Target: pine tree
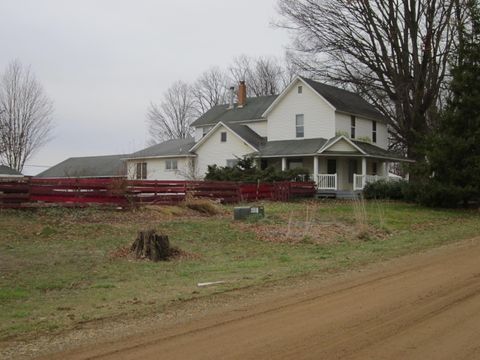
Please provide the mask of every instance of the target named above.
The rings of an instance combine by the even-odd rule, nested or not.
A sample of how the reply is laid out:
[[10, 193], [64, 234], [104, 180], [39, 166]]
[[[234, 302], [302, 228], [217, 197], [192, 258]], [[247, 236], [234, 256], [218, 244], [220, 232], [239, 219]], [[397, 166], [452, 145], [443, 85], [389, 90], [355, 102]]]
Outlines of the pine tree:
[[432, 175], [425, 190], [426, 194], [423, 197], [424, 202], [436, 206], [455, 206], [461, 203], [465, 205], [473, 202], [480, 203], [480, 25], [479, 8], [474, 0], [470, 5], [472, 22], [469, 30], [463, 29], [456, 63], [452, 70], [452, 80], [450, 84], [451, 95], [447, 105], [441, 117], [438, 130], [432, 137], [429, 146], [428, 158]]

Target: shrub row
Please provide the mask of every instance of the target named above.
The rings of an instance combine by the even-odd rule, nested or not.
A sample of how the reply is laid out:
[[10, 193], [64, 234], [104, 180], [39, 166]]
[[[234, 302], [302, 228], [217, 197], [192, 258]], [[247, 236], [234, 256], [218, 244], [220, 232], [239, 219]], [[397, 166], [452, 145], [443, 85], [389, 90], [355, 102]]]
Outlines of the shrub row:
[[364, 197], [368, 199], [381, 199], [402, 200], [410, 202], [415, 202], [426, 206], [435, 207], [444, 207], [477, 206], [480, 202], [480, 195], [473, 189], [451, 185], [442, 184], [431, 180], [417, 183], [411, 183], [404, 181], [397, 181], [391, 182], [383, 181], [379, 181], [367, 184], [364, 189]]
[[212, 165], [208, 166], [208, 170], [205, 179], [213, 181], [230, 181], [251, 182], [255, 182], [259, 181], [263, 182], [286, 181], [310, 181], [310, 173], [308, 169], [300, 168], [283, 171], [277, 169], [273, 167], [269, 167], [265, 169], [261, 169], [255, 166], [252, 158], [245, 158], [239, 160], [236, 166], [230, 167], [220, 167], [216, 165]]

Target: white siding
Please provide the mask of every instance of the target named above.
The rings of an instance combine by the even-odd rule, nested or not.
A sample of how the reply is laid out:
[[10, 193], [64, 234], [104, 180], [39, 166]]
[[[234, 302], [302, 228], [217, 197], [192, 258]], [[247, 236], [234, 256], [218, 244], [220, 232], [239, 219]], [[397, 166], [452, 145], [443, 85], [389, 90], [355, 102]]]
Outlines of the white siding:
[[204, 131], [208, 131], [207, 132], [213, 128], [212, 126], [206, 126], [204, 127], [196, 127], [195, 129], [195, 133], [194, 137], [196, 142], [197, 142], [203, 137]]
[[334, 144], [326, 149], [325, 151], [332, 152], [353, 152], [358, 153], [359, 151], [344, 139], [340, 139], [342, 140], [339, 140]]
[[[356, 139], [363, 138], [367, 138], [372, 139], [372, 120], [364, 119], [366, 118], [356, 117], [356, 124], [355, 137]], [[335, 116], [336, 120], [335, 121], [336, 133], [340, 133], [350, 137], [351, 131], [351, 116], [346, 114], [337, 112]], [[384, 124], [377, 121], [377, 142], [373, 144], [385, 149], [388, 147], [388, 139], [387, 126]]]
[[[127, 173], [129, 179], [136, 179], [136, 164], [140, 162], [147, 162], [147, 180], [184, 180], [186, 179], [185, 175], [188, 174], [190, 166], [189, 168], [188, 163], [193, 158], [177, 158], [176, 157], [178, 170], [166, 170], [166, 158], [159, 159], [131, 160], [128, 161]], [[170, 160], [176, 158], [167, 158]]]
[[[304, 114], [304, 138], [330, 138], [335, 136], [335, 116], [333, 108], [316, 93], [303, 83], [298, 81], [285, 96], [273, 109], [268, 116], [268, 141], [296, 139], [295, 118], [296, 114]], [[303, 90], [301, 95], [297, 91], [298, 85], [303, 85]]]
[[252, 122], [242, 124], [245, 125], [252, 129], [254, 131], [259, 135], [263, 137], [266, 137], [267, 135], [267, 122], [265, 119], [264, 121]]
[[[215, 164], [219, 166], [226, 166], [226, 161], [229, 159], [234, 159], [237, 157], [241, 157], [255, 151], [243, 141], [235, 134], [224, 127], [221, 126], [215, 130], [195, 151], [197, 155], [197, 164], [198, 174], [202, 177], [206, 174], [208, 166]], [[220, 133], [222, 132], [227, 132], [227, 142], [221, 142]]]

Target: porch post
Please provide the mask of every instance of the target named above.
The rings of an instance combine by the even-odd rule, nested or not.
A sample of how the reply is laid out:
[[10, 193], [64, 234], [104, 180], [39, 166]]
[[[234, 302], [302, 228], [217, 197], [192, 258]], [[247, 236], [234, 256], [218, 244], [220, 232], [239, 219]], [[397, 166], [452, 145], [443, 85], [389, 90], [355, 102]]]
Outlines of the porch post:
[[287, 162], [285, 157], [282, 157], [282, 171], [286, 171], [287, 169]]
[[382, 176], [387, 177], [388, 177], [388, 162], [384, 161], [382, 164]]
[[364, 157], [362, 157], [362, 173], [361, 190], [362, 188], [362, 191], [366, 184], [367, 166], [367, 159]]
[[313, 159], [313, 175], [314, 179], [313, 179], [315, 183], [318, 183], [318, 156], [314, 156]]
[[362, 157], [362, 175], [366, 175], [367, 173], [367, 159], [364, 157]]

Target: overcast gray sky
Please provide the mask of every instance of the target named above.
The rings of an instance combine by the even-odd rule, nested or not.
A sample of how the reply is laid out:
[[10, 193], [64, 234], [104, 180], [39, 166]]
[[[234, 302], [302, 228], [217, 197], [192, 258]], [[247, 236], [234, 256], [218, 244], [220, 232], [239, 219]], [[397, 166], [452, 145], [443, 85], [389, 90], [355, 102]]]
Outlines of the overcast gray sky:
[[[54, 119], [55, 123], [54, 139], [38, 152], [27, 164], [53, 165], [69, 157], [133, 152], [145, 146], [147, 140], [146, 111], [150, 101], [158, 101], [165, 90], [176, 80], [191, 82], [203, 71], [214, 65], [226, 67], [236, 55], [246, 54], [252, 56], [283, 56], [289, 38], [283, 30], [273, 28], [269, 23], [277, 17], [274, 0], [134, 0], [0, 0], [0, 72], [12, 59], [19, 59], [24, 65], [29, 65], [55, 105]], [[39, 173], [43, 168], [25, 167], [25, 174]]]

